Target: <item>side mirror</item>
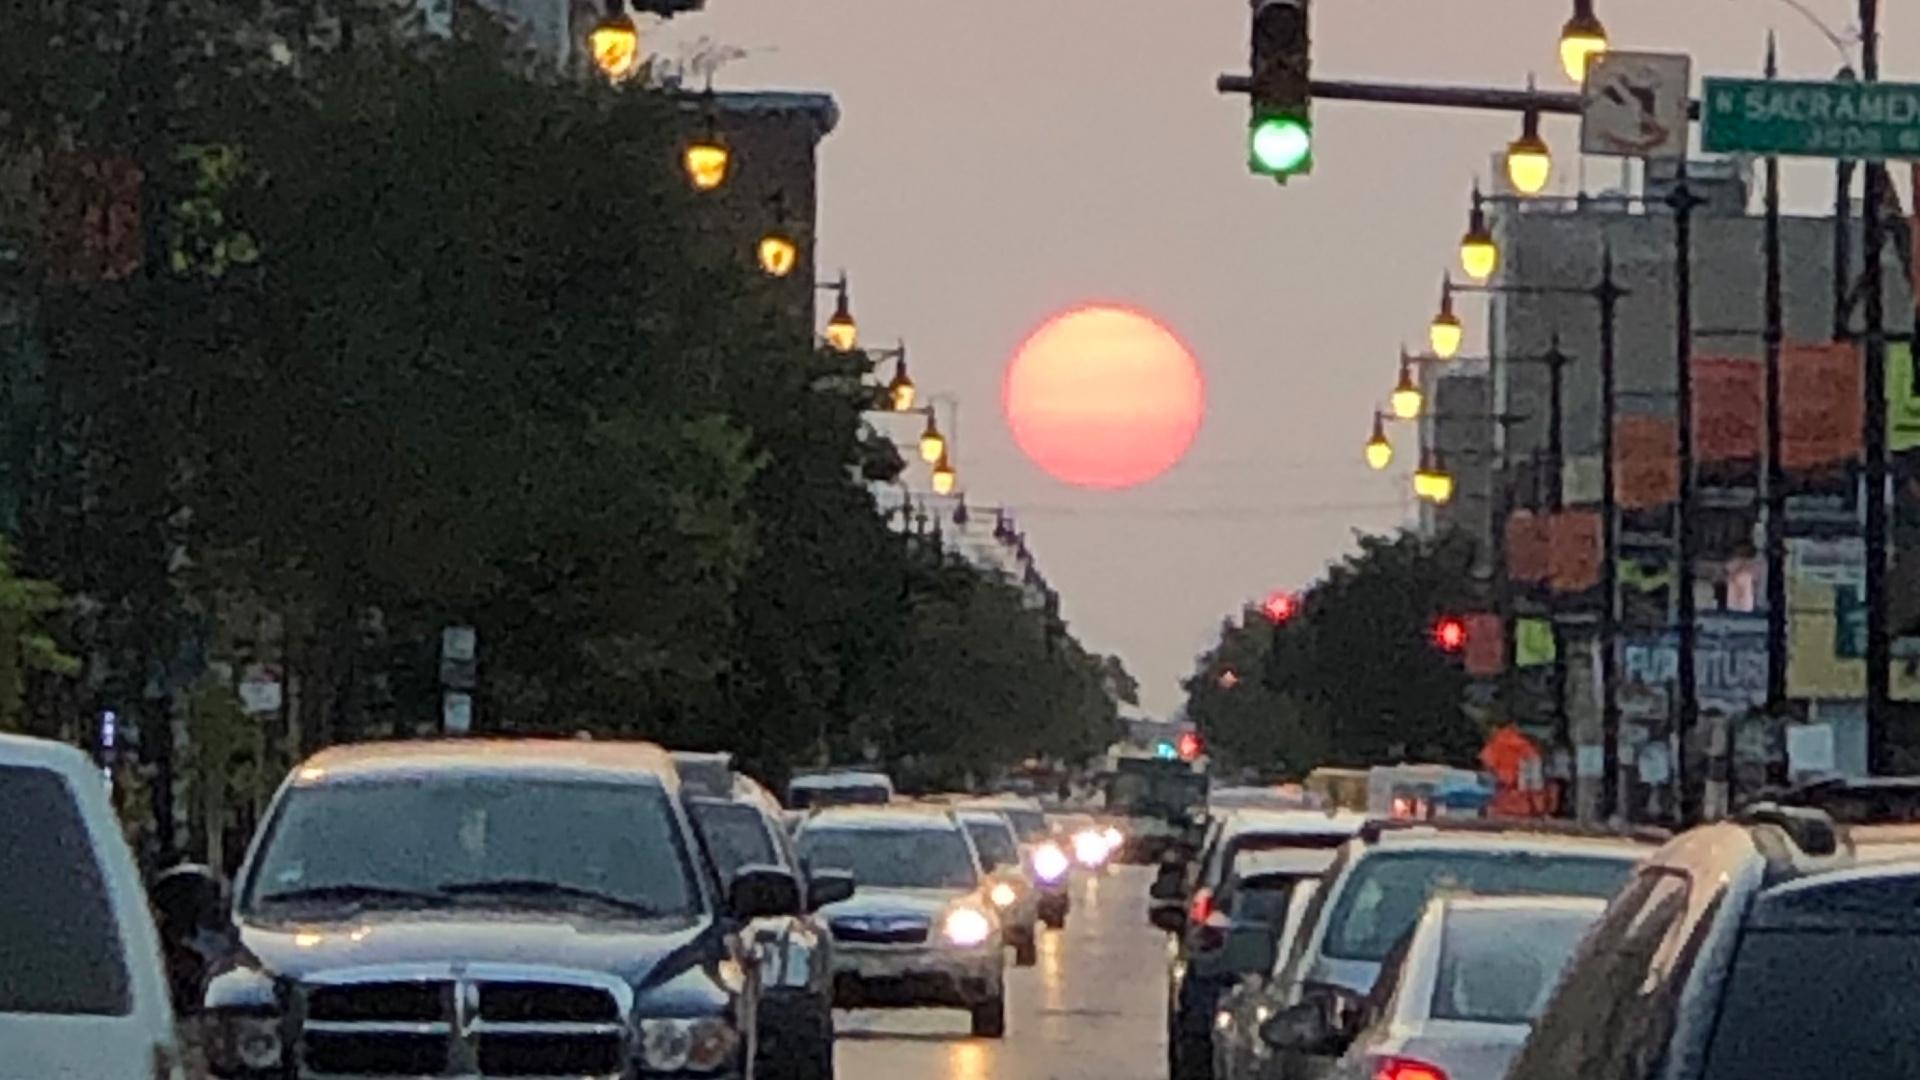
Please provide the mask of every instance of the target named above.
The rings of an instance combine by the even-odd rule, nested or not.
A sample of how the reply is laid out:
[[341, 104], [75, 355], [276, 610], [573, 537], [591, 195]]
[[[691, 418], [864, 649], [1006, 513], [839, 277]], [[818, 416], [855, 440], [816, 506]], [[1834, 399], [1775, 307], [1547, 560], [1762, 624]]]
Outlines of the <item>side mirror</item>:
[[821, 870], [813, 873], [810, 878], [807, 898], [809, 911], [816, 911], [823, 907], [849, 899], [856, 893], [856, 880], [851, 873], [837, 870]]
[[1328, 1002], [1310, 1000], [1282, 1009], [1261, 1025], [1259, 1032], [1261, 1039], [1273, 1048], [1314, 1056], [1334, 1056], [1343, 1052], [1350, 1039], [1340, 1025], [1334, 1021]]
[[227, 907], [223, 882], [208, 866], [184, 863], [160, 874], [147, 891], [161, 943], [169, 987], [177, 1012], [188, 1013], [199, 1011], [200, 992], [208, 971], [221, 958], [231, 935], [225, 921]]
[[748, 865], [740, 868], [732, 879], [728, 892], [728, 907], [735, 917], [743, 920], [797, 914], [801, 911], [799, 883], [792, 873], [782, 868], [768, 865]]
[[1177, 905], [1157, 905], [1149, 909], [1149, 920], [1156, 927], [1170, 933], [1180, 933], [1184, 931], [1187, 922], [1184, 909]]
[[1185, 894], [1185, 877], [1184, 868], [1178, 864], [1168, 864], [1162, 866], [1149, 890], [1150, 899], [1158, 901], [1176, 902], [1183, 901]]

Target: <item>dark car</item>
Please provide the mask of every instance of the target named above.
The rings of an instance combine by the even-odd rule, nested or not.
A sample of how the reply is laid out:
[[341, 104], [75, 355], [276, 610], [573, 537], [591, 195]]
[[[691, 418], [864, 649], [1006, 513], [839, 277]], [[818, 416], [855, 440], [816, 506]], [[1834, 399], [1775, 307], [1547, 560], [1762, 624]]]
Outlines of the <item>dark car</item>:
[[[821, 904], [851, 896], [852, 878], [833, 881], [824, 874], [803, 887], [802, 910], [755, 920], [747, 933], [761, 977], [762, 995], [759, 1026], [762, 1075], [782, 1080], [824, 1080], [834, 1075], [834, 1054], [832, 941], [823, 919], [815, 913]], [[745, 775], [732, 776], [730, 797], [695, 796], [685, 801], [724, 882], [748, 867], [776, 866], [803, 880], [799, 861], [777, 803], [763, 786]]]
[[450, 740], [339, 747], [321, 753], [295, 769], [275, 797], [248, 853], [223, 924], [232, 939], [203, 991], [207, 1055], [216, 1074], [229, 1077], [400, 1076], [581, 1076], [611, 1079], [670, 1074], [749, 1080], [757, 1074], [755, 1030], [762, 988], [741, 933], [751, 919], [791, 915], [802, 906], [792, 873], [778, 866], [742, 866], [724, 892], [681, 804], [676, 771], [664, 751], [640, 743]]
[[1826, 1076], [1863, 1080], [1908, 1080], [1920, 1059], [1920, 1000], [1911, 992], [1920, 969], [1920, 863], [1907, 854], [1884, 862], [1869, 845], [1836, 847], [1832, 823], [1818, 811], [1758, 807], [1738, 819], [1691, 830], [1662, 849], [1639, 871], [1587, 936], [1510, 1071], [1510, 1080], [1781, 1080]]
[[[1608, 899], [1653, 849], [1654, 833], [1624, 833], [1560, 823], [1449, 822], [1370, 822], [1343, 847], [1325, 874], [1279, 971], [1247, 1005], [1268, 1018], [1293, 1017], [1282, 1027], [1297, 1029], [1305, 1016], [1331, 1031], [1350, 1031], [1392, 950], [1410, 933], [1433, 895], [1466, 891], [1491, 896], [1560, 895]], [[1230, 1048], [1224, 1059], [1254, 1063], [1261, 1080], [1316, 1080], [1331, 1073], [1342, 1047], [1332, 1037], [1321, 1044]], [[1262, 1039], [1277, 1029], [1264, 1023], [1258, 1029], [1236, 1029], [1234, 1039]], [[1254, 1080], [1250, 1077], [1223, 1077], [1218, 1080]]]
[[1207, 842], [1188, 872], [1171, 863], [1154, 886], [1153, 922], [1176, 935], [1168, 971], [1167, 1016], [1169, 1071], [1174, 1080], [1204, 1080], [1212, 1074], [1214, 1018], [1219, 999], [1241, 976], [1270, 969], [1289, 894], [1296, 881], [1315, 879], [1332, 862], [1335, 850], [1357, 831], [1364, 819], [1315, 811], [1242, 810], [1226, 814], [1209, 830]]

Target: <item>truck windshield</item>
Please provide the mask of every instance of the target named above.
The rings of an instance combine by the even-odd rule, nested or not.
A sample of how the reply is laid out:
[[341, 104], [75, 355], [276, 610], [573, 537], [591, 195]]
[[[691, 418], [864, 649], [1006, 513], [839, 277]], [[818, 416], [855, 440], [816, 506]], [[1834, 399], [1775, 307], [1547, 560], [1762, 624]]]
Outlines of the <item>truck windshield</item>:
[[1124, 761], [1107, 783], [1105, 804], [1108, 812], [1128, 816], [1161, 818], [1171, 820], [1183, 818], [1193, 809], [1205, 805], [1208, 786], [1206, 776], [1194, 772], [1183, 762], [1143, 762], [1137, 765]]
[[398, 905], [511, 900], [517, 904], [578, 906], [595, 904], [646, 917], [688, 917], [700, 911], [701, 901], [670, 801], [659, 785], [591, 782], [522, 776], [461, 777], [331, 783], [289, 790], [270, 825], [241, 907], [244, 912], [267, 906], [380, 903]]

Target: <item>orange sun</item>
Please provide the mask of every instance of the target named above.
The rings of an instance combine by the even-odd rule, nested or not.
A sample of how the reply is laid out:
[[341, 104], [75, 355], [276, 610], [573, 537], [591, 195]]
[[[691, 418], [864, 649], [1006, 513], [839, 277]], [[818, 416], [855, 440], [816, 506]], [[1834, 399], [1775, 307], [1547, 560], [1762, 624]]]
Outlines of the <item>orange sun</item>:
[[1194, 356], [1171, 331], [1146, 315], [1124, 308], [1094, 305], [1076, 308], [1052, 317], [1022, 343], [1007, 369], [1003, 386], [1003, 409], [1015, 439], [1027, 456], [1052, 476], [1069, 484], [1102, 489], [1122, 489], [1150, 481], [1177, 463], [1193, 442], [1205, 410], [1205, 384]]

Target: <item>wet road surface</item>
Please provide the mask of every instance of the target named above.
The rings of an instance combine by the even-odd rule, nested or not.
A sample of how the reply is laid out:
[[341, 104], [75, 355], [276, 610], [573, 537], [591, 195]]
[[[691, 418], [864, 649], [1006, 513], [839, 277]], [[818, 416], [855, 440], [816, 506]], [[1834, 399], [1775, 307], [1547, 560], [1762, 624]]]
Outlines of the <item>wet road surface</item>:
[[1037, 967], [1008, 969], [1008, 1033], [1003, 1041], [970, 1038], [966, 1014], [955, 1011], [853, 1011], [838, 1014], [838, 1080], [903, 1080], [910, 1077], [955, 1080], [1149, 1080], [1165, 1076], [1164, 1038], [1166, 935], [1146, 922], [1146, 895], [1151, 875], [1145, 868], [1122, 867], [1076, 886], [1075, 906], [1065, 931], [1044, 933]]

